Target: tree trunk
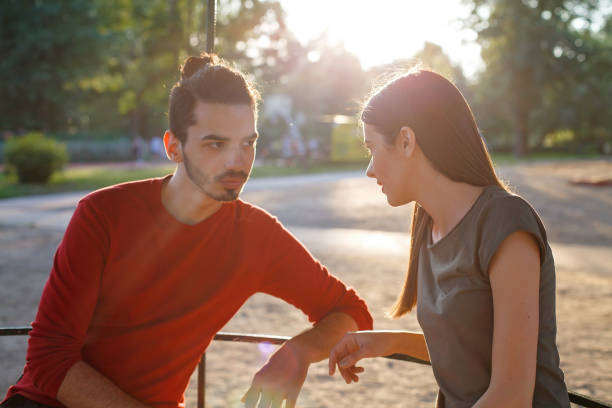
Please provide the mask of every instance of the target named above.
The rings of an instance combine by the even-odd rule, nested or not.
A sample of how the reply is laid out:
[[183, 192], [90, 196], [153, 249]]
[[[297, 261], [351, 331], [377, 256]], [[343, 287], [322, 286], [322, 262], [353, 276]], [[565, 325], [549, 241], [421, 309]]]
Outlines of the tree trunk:
[[529, 153], [528, 144], [529, 129], [528, 128], [528, 114], [520, 109], [516, 116], [516, 129], [514, 145], [514, 156], [519, 157], [525, 157]]

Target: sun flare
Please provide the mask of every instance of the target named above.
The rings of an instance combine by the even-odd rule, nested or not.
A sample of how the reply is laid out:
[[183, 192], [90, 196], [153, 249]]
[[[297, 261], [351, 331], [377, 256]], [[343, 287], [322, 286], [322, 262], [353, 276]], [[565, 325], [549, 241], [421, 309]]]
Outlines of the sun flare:
[[460, 64], [469, 76], [479, 69], [482, 63], [480, 56], [480, 47], [474, 43], [475, 33], [462, 27], [460, 20], [469, 12], [460, 0], [430, 0], [426, 2], [410, 0], [379, 0], [375, 2], [362, 0], [311, 0], [307, 1], [285, 0], [281, 2], [287, 13], [287, 18], [290, 30], [294, 32], [300, 41], [306, 42], [326, 34], [329, 44], [343, 44], [347, 50], [357, 55], [365, 69], [373, 66], [390, 62], [397, 59], [407, 59], [423, 48], [424, 43], [428, 41], [440, 45], [453, 62]]

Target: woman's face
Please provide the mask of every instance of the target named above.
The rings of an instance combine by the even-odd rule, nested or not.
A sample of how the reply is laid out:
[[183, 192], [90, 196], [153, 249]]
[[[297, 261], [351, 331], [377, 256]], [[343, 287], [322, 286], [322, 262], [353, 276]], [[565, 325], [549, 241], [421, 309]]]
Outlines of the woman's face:
[[385, 141], [385, 137], [372, 126], [364, 123], [364, 140], [365, 146], [369, 149], [371, 156], [370, 162], [366, 171], [366, 175], [377, 180], [377, 184], [382, 186], [382, 191], [387, 197], [388, 203], [392, 206], [399, 206], [413, 201], [412, 195], [410, 191], [409, 172], [409, 159], [400, 136], [397, 137], [394, 144], [390, 145]]

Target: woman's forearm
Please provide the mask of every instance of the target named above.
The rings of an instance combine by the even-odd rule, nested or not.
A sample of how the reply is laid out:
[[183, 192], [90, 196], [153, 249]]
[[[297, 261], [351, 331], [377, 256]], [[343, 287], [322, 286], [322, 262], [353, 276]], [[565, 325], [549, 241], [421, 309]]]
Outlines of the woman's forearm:
[[430, 360], [424, 336], [422, 333], [403, 331], [390, 331], [382, 333], [388, 333], [393, 340], [390, 354], [399, 353], [406, 354], [424, 361], [430, 361]]

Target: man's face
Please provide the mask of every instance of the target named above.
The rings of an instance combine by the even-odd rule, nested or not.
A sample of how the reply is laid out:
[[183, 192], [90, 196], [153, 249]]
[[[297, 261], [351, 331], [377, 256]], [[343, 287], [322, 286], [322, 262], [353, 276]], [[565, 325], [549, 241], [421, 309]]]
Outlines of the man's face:
[[254, 112], [250, 106], [245, 104], [230, 105], [198, 102], [194, 109], [195, 124], [188, 128], [186, 141], [181, 146], [183, 162], [189, 179], [205, 194], [217, 201], [229, 201], [237, 199], [243, 187], [249, 176], [254, 160], [257, 135]]

